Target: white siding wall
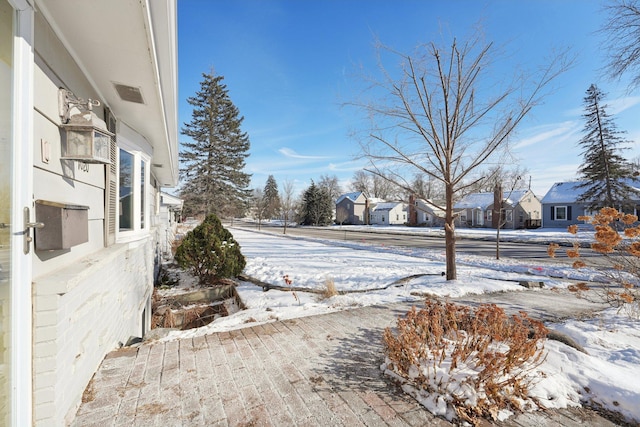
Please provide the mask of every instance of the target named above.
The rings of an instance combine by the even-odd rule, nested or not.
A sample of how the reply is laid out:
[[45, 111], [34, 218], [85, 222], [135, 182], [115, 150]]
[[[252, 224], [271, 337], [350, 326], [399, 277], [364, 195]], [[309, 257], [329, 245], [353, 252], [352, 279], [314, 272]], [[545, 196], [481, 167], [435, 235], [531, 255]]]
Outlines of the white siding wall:
[[[65, 250], [32, 252], [33, 270], [34, 365], [34, 423], [38, 426], [63, 426], [72, 419], [81, 401], [82, 394], [105, 355], [133, 336], [141, 336], [150, 323], [150, 299], [153, 287], [153, 258], [156, 232], [152, 229], [137, 234], [131, 241], [104, 248], [104, 188], [105, 170], [103, 165], [85, 165], [77, 162], [60, 160], [60, 137], [57, 98], [58, 86], [68, 88], [81, 98], [101, 99], [92, 89], [89, 80], [75, 63], [40, 14], [36, 14], [36, 64], [34, 87], [34, 199], [89, 206], [88, 242]], [[149, 184], [147, 196], [148, 227], [156, 221], [156, 192]], [[47, 141], [50, 149], [49, 163], [42, 161], [41, 140]], [[102, 116], [102, 106], [94, 110], [98, 116]]]
[[133, 336], [141, 336], [142, 314], [147, 308], [145, 324], [149, 325], [149, 312], [152, 289], [153, 251], [154, 241], [149, 239], [139, 242], [115, 245], [96, 254], [82, 259], [72, 265], [34, 281], [35, 303], [34, 372], [35, 424], [39, 426], [65, 425], [72, 419], [81, 401], [82, 394], [106, 353], [113, 350]]

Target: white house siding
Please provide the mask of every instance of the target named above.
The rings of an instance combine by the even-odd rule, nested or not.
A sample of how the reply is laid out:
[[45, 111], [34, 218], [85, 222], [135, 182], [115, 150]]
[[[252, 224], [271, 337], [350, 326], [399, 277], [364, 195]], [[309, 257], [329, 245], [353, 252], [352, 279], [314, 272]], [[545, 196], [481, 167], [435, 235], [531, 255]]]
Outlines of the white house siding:
[[125, 343], [132, 336], [141, 336], [143, 324], [150, 325], [150, 299], [152, 290], [153, 250], [155, 242], [149, 238], [138, 242], [114, 245], [79, 260], [74, 264], [34, 280], [34, 366], [35, 426], [67, 425], [72, 419], [80, 403], [83, 392], [106, 353]]
[[371, 223], [379, 225], [401, 225], [407, 223], [407, 209], [405, 205], [401, 203], [392, 203], [388, 202], [386, 203], [379, 203], [371, 213]]
[[[63, 426], [72, 419], [81, 401], [82, 394], [105, 355], [133, 336], [141, 336], [150, 325], [150, 300], [153, 287], [154, 251], [157, 247], [156, 232], [150, 227], [156, 222], [157, 196], [153, 177], [147, 183], [145, 198], [147, 229], [132, 238], [127, 242], [104, 248], [104, 220], [105, 166], [59, 159], [61, 143], [57, 99], [58, 87], [65, 87], [85, 98], [101, 99], [40, 14], [36, 14], [35, 41], [36, 63], [34, 81], [34, 135], [33, 146], [34, 200], [40, 199], [55, 202], [88, 206], [88, 241], [65, 250], [33, 251], [33, 310], [34, 326], [33, 349], [34, 423], [38, 426]], [[42, 140], [49, 144], [49, 162], [43, 161]], [[93, 110], [102, 117], [102, 106]]]

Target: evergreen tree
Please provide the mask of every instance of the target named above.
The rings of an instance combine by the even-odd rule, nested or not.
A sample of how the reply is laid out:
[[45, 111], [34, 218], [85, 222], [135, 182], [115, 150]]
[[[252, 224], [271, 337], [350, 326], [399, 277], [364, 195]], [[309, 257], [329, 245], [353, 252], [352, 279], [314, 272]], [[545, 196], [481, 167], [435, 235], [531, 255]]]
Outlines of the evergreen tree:
[[218, 279], [238, 276], [245, 267], [246, 262], [239, 245], [228, 230], [222, 226], [221, 221], [213, 214], [209, 214], [201, 224], [187, 233], [176, 251], [175, 260], [181, 267], [191, 269], [192, 273], [199, 278], [200, 283], [212, 284]]
[[594, 210], [604, 207], [623, 207], [629, 199], [629, 194], [633, 191], [627, 180], [633, 178], [631, 165], [619, 153], [622, 148], [621, 145], [627, 142], [621, 136], [624, 132], [618, 130], [611, 116], [607, 115], [603, 101], [604, 95], [593, 83], [587, 91], [584, 100], [585, 112], [583, 116], [586, 122], [583, 130], [584, 135], [578, 144], [583, 148], [584, 161], [578, 172], [584, 182], [581, 186], [584, 190], [579, 200], [587, 205], [588, 209]]
[[266, 219], [271, 219], [277, 216], [280, 211], [280, 198], [276, 181], [273, 175], [269, 175], [266, 182], [263, 193], [263, 196], [265, 200], [265, 210], [264, 215]]
[[183, 126], [182, 133], [192, 140], [182, 143], [183, 149], [180, 154], [181, 166], [181, 175], [183, 182], [181, 193], [185, 200], [185, 209], [198, 214], [207, 214], [214, 213], [222, 217], [237, 215], [243, 215], [250, 200], [251, 193], [249, 189], [250, 175], [244, 172], [245, 163], [250, 145], [248, 135], [240, 129], [244, 118], [239, 115], [239, 111], [229, 98], [227, 88], [222, 82], [223, 76], [216, 76], [212, 73], [203, 75], [200, 89], [195, 96], [187, 98], [188, 103], [193, 106], [191, 121]]
[[310, 187], [306, 189], [303, 195], [301, 210], [301, 223], [304, 225], [327, 225], [331, 224], [332, 218], [332, 203], [330, 194], [326, 189], [316, 186], [312, 180]]

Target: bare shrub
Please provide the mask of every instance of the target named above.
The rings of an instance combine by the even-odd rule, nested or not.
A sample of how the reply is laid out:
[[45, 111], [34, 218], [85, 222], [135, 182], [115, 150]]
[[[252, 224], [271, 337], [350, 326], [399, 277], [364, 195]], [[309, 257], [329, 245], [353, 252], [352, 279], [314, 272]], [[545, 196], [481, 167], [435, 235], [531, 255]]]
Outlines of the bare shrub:
[[338, 295], [338, 291], [336, 287], [335, 282], [333, 278], [329, 277], [325, 279], [324, 287], [320, 295], [320, 299], [327, 299], [332, 297]]
[[[594, 236], [595, 242], [591, 243], [591, 249], [600, 255], [605, 261], [604, 265], [589, 263], [581, 257], [578, 244], [574, 244], [572, 248], [566, 250], [567, 256], [574, 259], [573, 268], [579, 268], [589, 267], [599, 271], [606, 279], [602, 286], [592, 287], [584, 283], [568, 286], [569, 291], [575, 292], [577, 296], [604, 303], [623, 311], [630, 317], [636, 318], [640, 317], [640, 291], [638, 287], [640, 280], [640, 226], [637, 216], [629, 214], [608, 207], [602, 209], [595, 216], [581, 216], [577, 218], [593, 225], [595, 229]], [[553, 258], [560, 245], [552, 243], [549, 247], [548, 253]], [[574, 235], [578, 232], [577, 225], [570, 225], [567, 231]]]
[[414, 389], [429, 396], [434, 406], [442, 409], [438, 415], [445, 415], [450, 419], [457, 419], [475, 424], [481, 416], [496, 419], [501, 410], [523, 410], [527, 404], [534, 404], [527, 394], [533, 380], [527, 374], [544, 360], [543, 341], [548, 331], [541, 322], [529, 318], [524, 312], [508, 317], [502, 309], [492, 304], [482, 305], [475, 309], [450, 303], [427, 300], [425, 308], [420, 310], [413, 307], [404, 318], [398, 318], [396, 333], [387, 327], [383, 336], [386, 358], [385, 369], [387, 373], [400, 379]]

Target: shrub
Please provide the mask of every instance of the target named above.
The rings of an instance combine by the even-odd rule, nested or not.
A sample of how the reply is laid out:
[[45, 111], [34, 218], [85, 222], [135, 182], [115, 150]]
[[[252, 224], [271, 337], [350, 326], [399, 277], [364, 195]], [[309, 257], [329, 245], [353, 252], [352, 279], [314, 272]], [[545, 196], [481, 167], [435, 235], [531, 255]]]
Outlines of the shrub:
[[386, 357], [385, 372], [401, 380], [405, 385], [404, 389], [409, 391], [434, 414], [475, 424], [479, 417], [490, 417], [497, 420], [502, 410], [522, 410], [527, 403], [534, 404], [527, 396], [532, 380], [527, 373], [544, 361], [542, 341], [548, 332], [541, 322], [531, 319], [524, 312], [510, 317], [500, 308], [492, 304], [483, 305], [473, 310], [469, 307], [427, 300], [425, 309], [417, 310], [414, 306], [404, 318], [398, 319], [396, 333], [387, 327], [383, 337]]
[[203, 283], [222, 278], [234, 277], [240, 274], [245, 266], [246, 262], [239, 245], [228, 230], [224, 228], [215, 214], [209, 214], [201, 224], [186, 234], [176, 251], [175, 260], [181, 267], [190, 269], [195, 276], [199, 277], [199, 281]]
[[[594, 241], [590, 246], [592, 250], [600, 255], [604, 263], [589, 264], [581, 257], [579, 245], [575, 242], [572, 248], [566, 250], [567, 256], [574, 259], [573, 268], [591, 267], [599, 271], [606, 279], [602, 285], [594, 288], [585, 283], [569, 286], [569, 290], [576, 293], [580, 297], [588, 297], [593, 300], [606, 303], [620, 310], [624, 309], [629, 317], [640, 317], [640, 291], [638, 287], [640, 280], [640, 227], [637, 216], [620, 212], [613, 208], [603, 208], [595, 216], [582, 216], [577, 218], [595, 226]], [[553, 243], [549, 246], [548, 253], [553, 258], [559, 249], [558, 244]], [[577, 233], [577, 225], [568, 226], [568, 232], [574, 235]]]

